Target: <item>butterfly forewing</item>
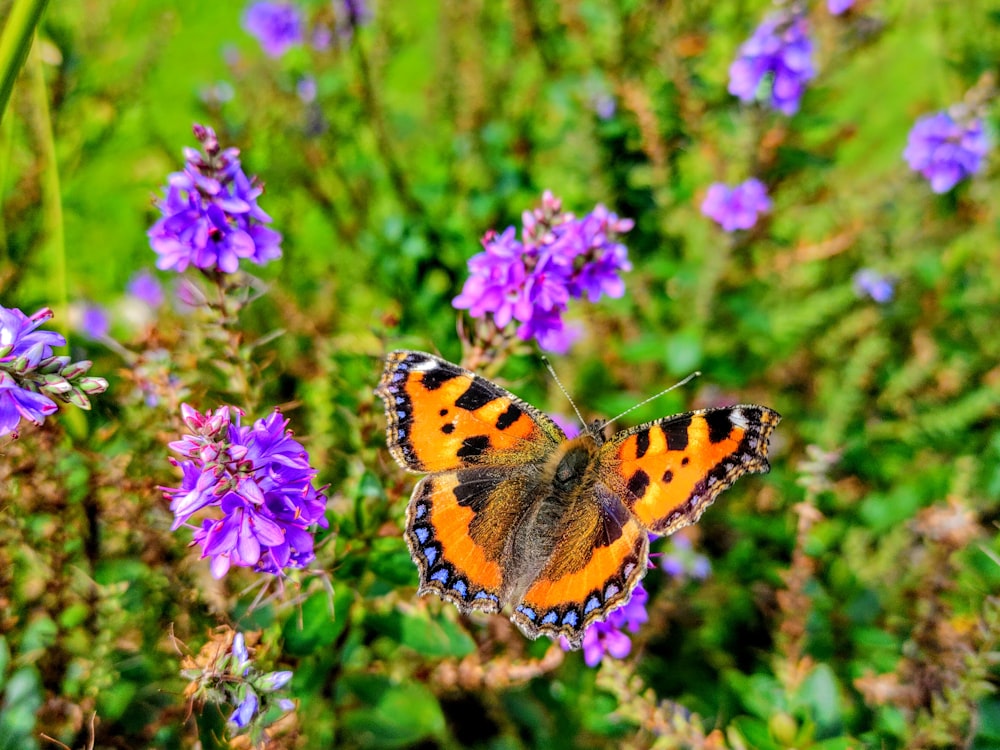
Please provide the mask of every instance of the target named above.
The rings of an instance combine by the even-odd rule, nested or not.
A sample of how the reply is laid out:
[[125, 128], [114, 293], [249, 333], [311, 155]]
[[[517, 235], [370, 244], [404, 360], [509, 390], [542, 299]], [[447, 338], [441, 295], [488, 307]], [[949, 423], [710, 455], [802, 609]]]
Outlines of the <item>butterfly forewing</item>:
[[781, 417], [771, 409], [754, 405], [739, 405], [725, 408], [701, 410], [671, 417], [621, 432], [602, 448], [602, 459], [608, 462], [626, 505], [646, 528], [658, 534], [669, 534], [696, 521], [721, 492], [745, 473], [766, 473], [769, 469], [767, 458], [768, 438]]
[[388, 356], [385, 370], [376, 392], [385, 402], [388, 425], [388, 444], [394, 457], [405, 469], [420, 473], [450, 470], [485, 464], [518, 464], [539, 459], [563, 440], [564, 436], [552, 420], [533, 407], [491, 382], [433, 355], [407, 351], [395, 351]]

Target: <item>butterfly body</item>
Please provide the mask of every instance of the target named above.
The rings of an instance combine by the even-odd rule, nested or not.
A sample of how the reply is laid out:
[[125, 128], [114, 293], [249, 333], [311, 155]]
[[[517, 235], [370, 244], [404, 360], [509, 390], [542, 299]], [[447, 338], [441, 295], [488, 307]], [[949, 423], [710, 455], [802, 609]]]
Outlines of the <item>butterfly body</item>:
[[377, 392], [385, 400], [390, 451], [405, 470], [428, 474], [417, 483], [408, 506], [406, 540], [420, 572], [420, 594], [433, 592], [466, 612], [511, 610], [511, 618], [529, 637], [565, 635], [572, 645], [579, 647], [585, 627], [624, 603], [647, 570], [649, 530], [665, 535], [695, 521], [719, 493], [745, 472], [767, 472], [767, 438], [780, 417], [767, 407], [748, 405], [690, 412], [623, 431], [605, 440], [600, 421], [570, 440], [548, 416], [491, 382], [431, 354], [398, 350], [390, 354]]

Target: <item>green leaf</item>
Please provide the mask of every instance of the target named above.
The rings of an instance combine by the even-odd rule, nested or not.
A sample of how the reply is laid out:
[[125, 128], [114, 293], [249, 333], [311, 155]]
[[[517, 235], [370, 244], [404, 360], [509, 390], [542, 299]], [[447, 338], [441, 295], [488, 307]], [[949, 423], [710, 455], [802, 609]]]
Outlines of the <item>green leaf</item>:
[[324, 591], [317, 592], [303, 603], [300, 614], [294, 611], [285, 622], [283, 632], [286, 654], [293, 656], [307, 656], [332, 645], [343, 631], [347, 623], [350, 607], [354, 598], [354, 589], [345, 582], [336, 586], [331, 608], [331, 602], [328, 593]]
[[370, 706], [347, 712], [344, 718], [344, 727], [354, 736], [357, 743], [363, 747], [384, 748], [404, 747], [432, 737], [440, 738], [445, 732], [445, 720], [438, 701], [428, 689], [419, 683], [395, 684], [386, 682], [381, 684], [369, 684], [361, 697]]

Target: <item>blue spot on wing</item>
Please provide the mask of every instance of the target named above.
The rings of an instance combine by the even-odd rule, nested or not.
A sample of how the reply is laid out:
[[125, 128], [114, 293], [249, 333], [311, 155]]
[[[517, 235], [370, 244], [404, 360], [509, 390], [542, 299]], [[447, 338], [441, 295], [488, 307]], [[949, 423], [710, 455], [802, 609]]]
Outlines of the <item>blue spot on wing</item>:
[[422, 549], [427, 559], [428, 565], [433, 565], [437, 558], [438, 552], [436, 547], [430, 546]]
[[449, 573], [447, 569], [441, 568], [430, 576], [430, 580], [438, 581], [442, 583], [442, 584], [446, 583], [449, 577]]
[[421, 503], [416, 505], [415, 512], [415, 518], [419, 520], [423, 518], [426, 515], [427, 507], [425, 504]]
[[523, 605], [518, 605], [517, 610], [526, 616], [530, 620], [534, 622], [537, 616], [533, 609], [530, 608]]
[[579, 619], [576, 610], [571, 610], [563, 617], [562, 624], [565, 625], [569, 625], [574, 628], [577, 624]]
[[467, 594], [467, 588], [466, 584], [463, 580], [459, 579], [452, 584], [452, 589], [459, 593], [464, 599]]
[[550, 609], [549, 613], [544, 616], [541, 621], [541, 624], [546, 625], [550, 625], [555, 623], [558, 619], [558, 615], [556, 611]]
[[425, 527], [414, 527], [414, 533], [418, 539], [421, 544], [425, 543], [428, 539], [430, 535], [429, 529]]
[[590, 598], [587, 602], [585, 606], [584, 613], [588, 614], [592, 611], [600, 606], [600, 602], [596, 596]]

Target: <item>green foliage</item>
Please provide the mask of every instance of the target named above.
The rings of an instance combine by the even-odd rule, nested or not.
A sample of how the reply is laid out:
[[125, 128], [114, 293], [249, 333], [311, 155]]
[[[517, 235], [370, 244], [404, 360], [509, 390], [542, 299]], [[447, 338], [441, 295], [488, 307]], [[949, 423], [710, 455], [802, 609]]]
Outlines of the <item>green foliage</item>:
[[[793, 119], [739, 104], [726, 91], [728, 65], [770, 3], [556, 1], [377, 3], [373, 22], [321, 51], [304, 46], [271, 60], [238, 25], [244, 2], [63, 2], [51, 4], [0, 128], [0, 304], [27, 311], [51, 305], [66, 326], [88, 299], [111, 310], [113, 343], [71, 332], [70, 352], [112, 383], [85, 417], [65, 411], [0, 442], [0, 749], [46, 747], [42, 733], [70, 747], [225, 747], [227, 707], [195, 701], [180, 674], [223, 625], [254, 634], [262, 672], [290, 669], [296, 710], [273, 723], [274, 747], [677, 748], [1000, 748], [1000, 702], [997, 698], [1000, 470], [1000, 282], [996, 153], [981, 174], [939, 197], [900, 158], [915, 117], [978, 97], [996, 133], [995, 79], [1000, 16], [985, 3], [864, 2], [836, 19], [817, 1], [809, 11], [821, 69]], [[547, 188], [580, 216], [599, 202], [633, 220], [626, 297], [570, 309], [585, 335], [555, 366], [586, 417], [618, 413], [698, 368], [704, 376], [623, 418], [636, 423], [690, 408], [740, 402], [768, 404], [784, 416], [772, 442], [772, 474], [740, 480], [685, 536], [713, 568], [704, 582], [648, 573], [649, 618], [622, 663], [607, 657], [597, 670], [548, 641], [527, 642], [503, 617], [460, 616], [452, 605], [414, 596], [418, 577], [401, 534], [414, 478], [399, 471], [386, 450], [382, 406], [372, 394], [387, 350], [406, 346], [462, 359], [453, 300], [484, 232], [516, 224]], [[176, 531], [161, 488], [179, 483], [166, 445], [179, 437], [182, 401], [204, 410], [232, 402], [256, 420], [279, 404], [328, 487], [330, 530], [318, 533], [314, 569], [267, 585], [242, 568], [214, 581], [185, 527]], [[211, 125], [267, 185], [260, 202], [284, 236], [282, 260], [252, 270], [261, 297], [221, 315], [176, 308], [176, 274], [160, 273], [170, 300], [147, 321], [131, 317], [124, 285], [156, 260], [145, 235], [167, 174], [181, 168], [193, 121]], [[750, 231], [726, 235], [698, 211], [708, 185], [754, 176], [768, 184], [774, 209]], [[547, 412], [572, 412], [529, 346], [516, 344], [482, 370]], [[895, 297], [881, 305], [857, 293], [851, 279], [863, 267], [893, 276]], [[313, 24], [331, 23], [338, 3], [301, 0]], [[304, 75], [316, 80], [315, 102], [295, 94]], [[616, 110], [602, 119], [592, 103], [611, 96]]]

